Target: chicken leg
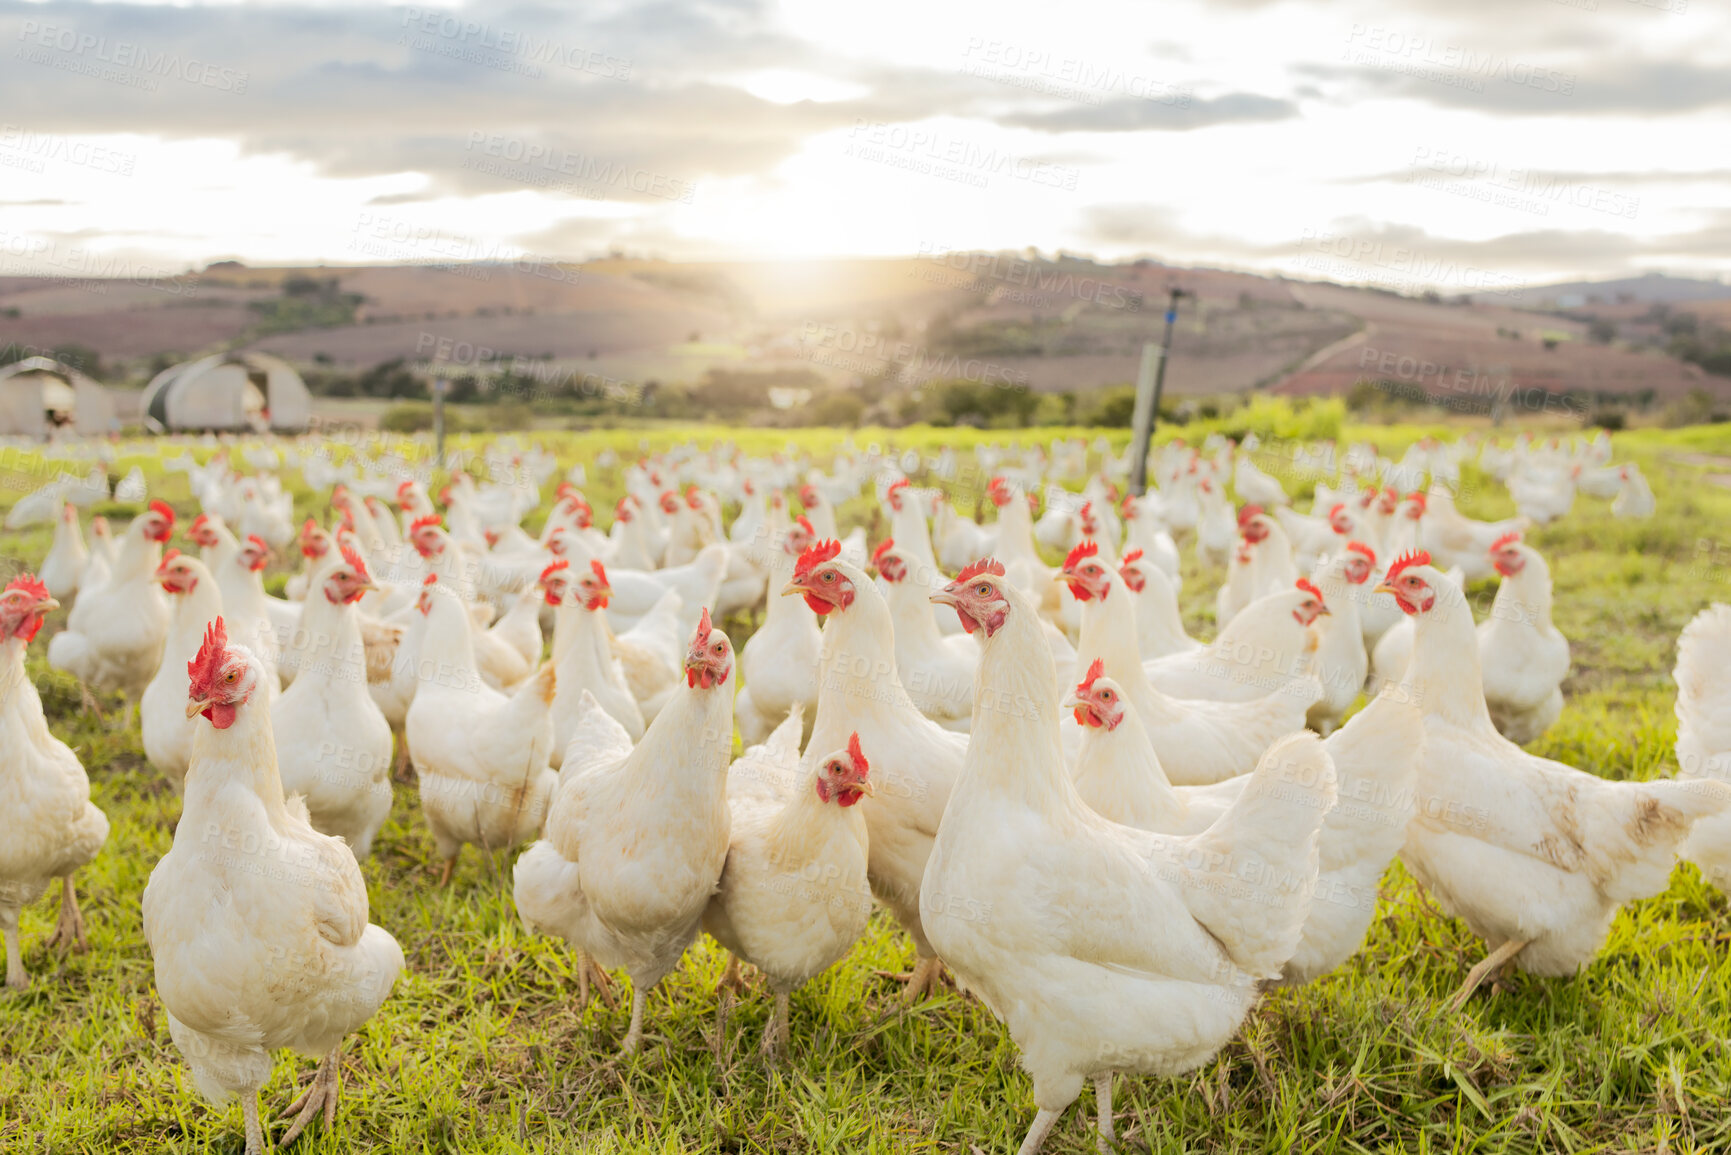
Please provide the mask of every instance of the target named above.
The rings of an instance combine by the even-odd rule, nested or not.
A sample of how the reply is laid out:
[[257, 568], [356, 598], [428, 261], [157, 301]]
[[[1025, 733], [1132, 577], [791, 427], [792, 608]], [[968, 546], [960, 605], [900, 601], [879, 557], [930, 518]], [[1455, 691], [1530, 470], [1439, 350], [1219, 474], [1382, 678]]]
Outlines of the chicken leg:
[[1112, 1073], [1106, 1072], [1094, 1076], [1094, 1083], [1098, 1116], [1098, 1129], [1097, 1144], [1101, 1155], [1110, 1155], [1111, 1149], [1116, 1140], [1112, 1109]]
[[631, 1019], [627, 1034], [622, 1044], [620, 1052], [621, 1056], [633, 1054], [640, 1045], [643, 1031], [643, 1016], [648, 992], [640, 985], [634, 982], [633, 986]]
[[72, 874], [63, 877], [63, 891], [56, 928], [48, 942], [49, 946], [63, 945], [78, 953], [89, 951], [85, 924], [78, 904]]
[[1458, 1012], [1478, 986], [1488, 977], [1513, 959], [1528, 943], [1521, 940], [1510, 940], [1497, 947], [1484, 959], [1470, 970], [1466, 980], [1450, 1001], [1449, 1008], [1450, 1012]]
[[458, 856], [457, 852], [444, 860], [438, 884], [441, 888], [447, 888], [451, 885]]
[[910, 1004], [934, 992], [943, 984], [944, 969], [942, 961], [934, 955], [918, 958], [914, 968], [908, 978], [902, 994], [903, 1001]]
[[612, 980], [606, 971], [586, 953], [578, 952], [579, 1012], [585, 1010], [590, 1003], [592, 986], [595, 993], [610, 1010], [615, 1004], [612, 995]]
[[778, 989], [775, 993], [775, 1005], [770, 1021], [766, 1026], [760, 1048], [766, 1060], [772, 1063], [776, 1060], [778, 1050], [786, 1044], [789, 1036], [790, 1002], [790, 992]]
[[23, 967], [17, 909], [0, 910], [0, 928], [3, 932], [6, 957], [6, 986], [13, 990], [26, 990], [30, 983], [29, 976]]
[[1061, 1115], [1060, 1111], [1040, 1109], [1027, 1134], [1022, 1145], [1018, 1150], [1018, 1155], [1037, 1155], [1049, 1133]]
[[245, 1155], [265, 1155], [264, 1133], [260, 1117], [258, 1091], [256, 1088], [242, 1095], [243, 1112], [246, 1138]]
[[341, 1083], [340, 1072], [339, 1045], [328, 1053], [320, 1063], [309, 1086], [289, 1107], [279, 1122], [293, 1116], [293, 1123], [280, 1142], [280, 1146], [290, 1145], [322, 1109], [327, 1133], [334, 1124]]

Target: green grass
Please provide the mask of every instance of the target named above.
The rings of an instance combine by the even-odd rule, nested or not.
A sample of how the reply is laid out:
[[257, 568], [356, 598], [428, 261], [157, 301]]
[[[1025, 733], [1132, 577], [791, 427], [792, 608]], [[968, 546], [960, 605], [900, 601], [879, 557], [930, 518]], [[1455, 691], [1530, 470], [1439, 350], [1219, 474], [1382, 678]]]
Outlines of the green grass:
[[[644, 1053], [624, 1062], [613, 1057], [627, 1014], [598, 1004], [578, 1015], [568, 949], [524, 932], [509, 901], [508, 868], [467, 851], [450, 891], [435, 889], [436, 857], [410, 787], [398, 786], [393, 816], [365, 867], [375, 920], [399, 938], [410, 964], [391, 999], [345, 1049], [345, 1101], [333, 1135], [316, 1126], [299, 1144], [308, 1152], [998, 1152], [1014, 1150], [1033, 1113], [1030, 1086], [1005, 1031], [980, 1004], [951, 993], [907, 1011], [878, 971], [905, 969], [912, 947], [883, 915], [848, 959], [794, 996], [791, 1053], [772, 1069], [754, 1051], [770, 1002], [760, 989], [735, 1008], [723, 1059], [714, 1028], [721, 952], [705, 940], [651, 998]], [[1217, 1059], [1182, 1079], [1123, 1078], [1116, 1095], [1124, 1151], [1702, 1151], [1731, 1149], [1730, 963], [1727, 900], [1682, 866], [1667, 893], [1625, 908], [1600, 959], [1571, 981], [1518, 976], [1450, 1016], [1444, 1003], [1483, 950], [1459, 922], [1444, 918], [1396, 865], [1388, 873], [1368, 945], [1343, 969], [1305, 989], [1271, 993]], [[136, 727], [121, 732], [112, 701], [104, 718], [81, 715], [75, 685], [46, 669], [39, 638], [31, 663], [56, 732], [79, 751], [114, 829], [101, 856], [78, 876], [93, 940], [90, 953], [59, 958], [41, 946], [54, 921], [54, 898], [35, 903], [23, 917], [31, 990], [0, 997], [0, 1151], [240, 1151], [240, 1110], [214, 1111], [195, 1093], [170, 1039], [140, 929], [139, 898], [151, 868], [170, 843], [180, 803], [143, 761]], [[1704, 482], [1712, 467], [1681, 464], [1681, 455], [1731, 453], [1725, 430], [1618, 434], [1618, 456], [1641, 462], [1661, 501], [1654, 521], [1617, 522], [1604, 503], [1583, 497], [1562, 524], [1531, 534], [1556, 574], [1556, 622], [1573, 642], [1575, 663], [1562, 719], [1533, 749], [1610, 778], [1646, 778], [1672, 771], [1674, 637], [1696, 610], [1731, 593], [1717, 539], [1731, 523], [1731, 492]], [[570, 461], [611, 443], [624, 455], [698, 436], [729, 436], [753, 454], [799, 442], [822, 461], [847, 434], [686, 427], [535, 436]], [[1086, 1091], [1046, 1144], [1055, 1155], [1093, 1152], [1092, 1093]], [[1216, 572], [1201, 571], [1187, 548], [1184, 604], [1191, 631], [1208, 637]], [[856, 431], [853, 438], [924, 449], [1007, 437], [953, 430]], [[283, 1108], [313, 1063], [283, 1054], [266, 1092], [266, 1110]], [[41, 560], [50, 535], [38, 530], [5, 536], [4, 556], [16, 566]], [[157, 495], [192, 513], [184, 479], [141, 457]], [[1466, 513], [1487, 518], [1511, 512], [1507, 496], [1492, 485], [1461, 501]], [[618, 477], [591, 472], [587, 489], [603, 520], [618, 492]], [[1384, 452], [1396, 452], [1426, 428], [1375, 428]], [[324, 514], [322, 498], [297, 491], [297, 517]], [[871, 519], [870, 499], [845, 505], [844, 524]], [[729, 623], [741, 644], [749, 623]]]

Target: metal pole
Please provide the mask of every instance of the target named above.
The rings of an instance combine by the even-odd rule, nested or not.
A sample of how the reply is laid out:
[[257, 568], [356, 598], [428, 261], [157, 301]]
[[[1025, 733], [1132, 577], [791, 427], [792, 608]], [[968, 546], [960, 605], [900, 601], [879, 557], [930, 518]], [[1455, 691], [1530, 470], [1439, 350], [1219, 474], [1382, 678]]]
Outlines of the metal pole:
[[[1169, 298], [1169, 306], [1165, 316], [1163, 340], [1159, 347], [1150, 343], [1144, 345], [1133, 425], [1131, 491], [1140, 497], [1146, 490], [1147, 462], [1163, 389], [1164, 378], [1179, 299], [1187, 294], [1183, 289], [1171, 288]], [[1152, 360], [1157, 357], [1158, 361], [1153, 367], [1152, 382], [1148, 380]]]
[[437, 468], [442, 470], [445, 466], [445, 428], [444, 397], [447, 385], [446, 379], [440, 376], [435, 376], [432, 383], [433, 417], [433, 424], [435, 439]]

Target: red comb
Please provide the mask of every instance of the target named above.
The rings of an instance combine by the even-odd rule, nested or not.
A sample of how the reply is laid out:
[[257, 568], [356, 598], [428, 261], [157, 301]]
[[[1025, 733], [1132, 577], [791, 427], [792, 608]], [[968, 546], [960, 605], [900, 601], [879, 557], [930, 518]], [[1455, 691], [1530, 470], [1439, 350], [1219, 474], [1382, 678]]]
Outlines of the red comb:
[[1404, 569], [1417, 565], [1428, 565], [1432, 562], [1429, 553], [1421, 550], [1407, 553], [1392, 563], [1387, 572], [1385, 580], [1392, 583]]
[[405, 480], [397, 487], [396, 492], [400, 501], [408, 492], [412, 490], [414, 483], [412, 480]]
[[1096, 680], [1104, 674], [1103, 658], [1096, 658], [1089, 666], [1084, 680], [1077, 685], [1076, 690], [1077, 694], [1085, 694], [1091, 690]]
[[955, 580], [959, 582], [964, 582], [983, 573], [1001, 577], [1006, 573], [1003, 564], [993, 558], [982, 558], [964, 567], [960, 572]]
[[887, 538], [872, 552], [871, 559], [873, 566], [877, 565], [884, 554], [894, 547], [894, 538]]
[[706, 644], [712, 630], [712, 623], [708, 607], [703, 607], [696, 631], [694, 644], [699, 645]]
[[1523, 534], [1518, 531], [1512, 531], [1502, 535], [1494, 541], [1490, 549], [1491, 554], [1498, 552], [1508, 545], [1523, 542]]
[[815, 537], [815, 530], [808, 518], [802, 514], [795, 519], [798, 525], [809, 535]]
[[547, 565], [541, 572], [537, 580], [538, 584], [545, 584], [553, 574], [569, 567], [568, 559], [561, 558]]
[[[47, 599], [50, 595], [46, 585], [31, 574], [27, 572], [19, 575], [10, 582], [5, 588], [5, 592], [20, 590], [37, 599]], [[171, 550], [170, 554], [176, 552]]]
[[435, 584], [439, 577], [435, 574], [428, 574], [423, 580], [423, 586], [429, 586]]
[[168, 521], [171, 528], [176, 518], [174, 511], [166, 502], [159, 500], [154, 500], [149, 503], [148, 509], [161, 515]]
[[1098, 555], [1098, 548], [1097, 543], [1090, 539], [1083, 541], [1071, 550], [1066, 558], [1063, 569], [1067, 571], [1084, 559]]
[[1252, 518], [1264, 514], [1264, 509], [1259, 505], [1247, 505], [1240, 510], [1237, 518], [1237, 522], [1240, 528], [1244, 527]]
[[590, 567], [595, 577], [605, 586], [610, 584], [603, 564], [599, 559], [592, 559], [590, 563]]
[[1329, 512], [1328, 517], [1331, 520], [1344, 512], [1346, 508], [1345, 503], [1336, 503]]
[[1373, 566], [1376, 561], [1376, 554], [1374, 550], [1364, 543], [1356, 540], [1348, 542], [1346, 550], [1361, 553]]
[[262, 552], [269, 552], [269, 546], [258, 534], [249, 534], [247, 538], [247, 542]]
[[162, 559], [156, 572], [159, 574], [163, 573], [171, 562], [176, 558], [180, 556], [182, 552], [176, 548], [169, 548], [163, 555]]
[[796, 563], [794, 573], [795, 579], [800, 579], [809, 574], [814, 567], [837, 557], [841, 548], [838, 540], [831, 539], [810, 546], [802, 553]]
[[1121, 569], [1141, 559], [1144, 555], [1144, 550], [1138, 548], [1130, 551], [1125, 554], [1121, 560], [1120, 565]]
[[1296, 588], [1309, 594], [1314, 597], [1320, 602], [1326, 604], [1326, 600], [1320, 590], [1311, 582], [1305, 578], [1300, 578], [1295, 582]]
[[345, 562], [356, 571], [356, 576], [365, 583], [371, 580], [370, 575], [364, 560], [352, 546], [345, 544], [341, 548], [341, 554]]
[[1126, 494], [1122, 500], [1120, 508], [1121, 516], [1127, 519], [1134, 519], [1135, 515], [1135, 494]]
[[442, 525], [442, 520], [439, 514], [430, 514], [415, 519], [411, 522], [410, 531], [411, 536], [417, 534], [424, 528], [431, 526], [437, 527]]
[[221, 667], [227, 643], [226, 626], [224, 619], [219, 615], [207, 626], [201, 648], [187, 666], [190, 690], [202, 697], [206, 697]]
[[869, 769], [869, 764], [862, 751], [858, 732], [856, 731], [850, 734], [847, 748], [850, 758], [855, 764], [859, 771], [863, 773]]
[[702, 500], [696, 485], [690, 485], [686, 492], [685, 499], [688, 507], [695, 510], [702, 508]]
[[1406, 495], [1405, 500], [1413, 501], [1417, 503], [1421, 510], [1428, 510], [1428, 495], [1422, 491], [1413, 491]]

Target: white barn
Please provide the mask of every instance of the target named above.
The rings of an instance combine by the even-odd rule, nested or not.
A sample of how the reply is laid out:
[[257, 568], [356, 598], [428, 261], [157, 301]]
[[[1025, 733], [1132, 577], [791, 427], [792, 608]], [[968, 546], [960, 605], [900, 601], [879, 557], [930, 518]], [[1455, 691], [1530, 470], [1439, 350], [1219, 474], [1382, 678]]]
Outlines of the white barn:
[[142, 423], [153, 432], [214, 430], [218, 431], [303, 432], [310, 420], [310, 393], [296, 369], [280, 359], [264, 353], [242, 352], [216, 355], [165, 369], [147, 385], [141, 400]]
[[69, 431], [88, 436], [105, 435], [119, 430], [113, 398], [104, 386], [71, 366], [48, 357], [37, 356], [0, 368], [0, 434], [45, 437], [55, 431]]

